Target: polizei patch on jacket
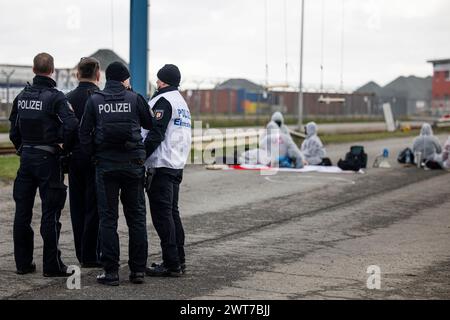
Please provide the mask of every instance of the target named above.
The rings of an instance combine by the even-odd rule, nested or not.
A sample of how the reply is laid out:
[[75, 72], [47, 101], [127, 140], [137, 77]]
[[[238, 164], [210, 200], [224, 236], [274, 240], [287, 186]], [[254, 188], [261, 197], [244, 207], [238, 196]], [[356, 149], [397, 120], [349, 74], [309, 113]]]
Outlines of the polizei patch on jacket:
[[117, 103], [111, 104], [105, 103], [107, 104], [100, 104], [98, 107], [99, 113], [101, 114], [102, 112], [107, 113], [130, 113], [131, 111], [131, 104], [129, 103]]
[[31, 110], [42, 111], [43, 103], [42, 101], [30, 100], [19, 100], [18, 103], [18, 108], [25, 110]]
[[155, 110], [155, 119], [157, 120], [161, 120], [163, 118], [164, 114], [164, 110]]

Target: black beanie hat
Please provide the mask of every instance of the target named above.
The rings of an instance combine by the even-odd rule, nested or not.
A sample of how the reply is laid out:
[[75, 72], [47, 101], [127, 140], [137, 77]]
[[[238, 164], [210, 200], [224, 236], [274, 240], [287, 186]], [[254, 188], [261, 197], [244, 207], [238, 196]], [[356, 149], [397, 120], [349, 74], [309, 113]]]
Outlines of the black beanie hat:
[[167, 64], [159, 70], [157, 74], [158, 79], [169, 85], [176, 87], [180, 86], [181, 76], [180, 72], [178, 68], [178, 67], [172, 64]]
[[127, 68], [123, 63], [119, 62], [112, 62], [107, 68], [105, 72], [106, 76], [106, 80], [113, 80], [117, 81], [122, 82], [130, 78], [130, 74], [128, 69]]

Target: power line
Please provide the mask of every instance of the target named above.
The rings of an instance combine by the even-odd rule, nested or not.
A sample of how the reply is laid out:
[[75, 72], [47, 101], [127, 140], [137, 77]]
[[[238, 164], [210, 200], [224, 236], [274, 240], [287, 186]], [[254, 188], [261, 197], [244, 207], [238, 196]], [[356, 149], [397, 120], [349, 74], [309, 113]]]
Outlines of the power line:
[[342, 16], [341, 35], [341, 61], [340, 80], [340, 87], [341, 91], [343, 90], [344, 86], [344, 81], [343, 77], [344, 69], [344, 48], [345, 42], [344, 44], [345, 37], [344, 39], [345, 33], [345, 0], [342, 0]]
[[321, 91], [323, 91], [324, 85], [324, 47], [325, 27], [325, 0], [322, 0], [321, 25], [321, 53], [320, 72], [320, 87]]
[[304, 46], [303, 48], [304, 42], [304, 21], [305, 13], [304, 15], [305, 7], [305, 0], [301, 0], [301, 12], [300, 35], [300, 56], [299, 79], [299, 83], [298, 106], [298, 130], [301, 131], [303, 120], [303, 60]]
[[114, 52], [115, 46], [115, 37], [114, 20], [114, 0], [110, 0], [111, 18], [111, 43], [112, 49]]
[[285, 43], [285, 83], [288, 84], [288, 30], [287, 11], [287, 0], [284, 0], [284, 23]]
[[265, 0], [265, 67], [266, 87], [268, 87], [269, 83], [269, 73], [268, 54], [268, 9], [268, 0]]

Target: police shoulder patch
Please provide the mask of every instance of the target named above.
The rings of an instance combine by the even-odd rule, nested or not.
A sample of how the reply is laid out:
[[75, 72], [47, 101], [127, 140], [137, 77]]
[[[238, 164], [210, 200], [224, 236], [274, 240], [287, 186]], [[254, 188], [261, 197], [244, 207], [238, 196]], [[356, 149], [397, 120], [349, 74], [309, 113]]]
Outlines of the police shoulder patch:
[[155, 117], [156, 120], [161, 120], [163, 118], [164, 114], [164, 110], [156, 110], [154, 111]]

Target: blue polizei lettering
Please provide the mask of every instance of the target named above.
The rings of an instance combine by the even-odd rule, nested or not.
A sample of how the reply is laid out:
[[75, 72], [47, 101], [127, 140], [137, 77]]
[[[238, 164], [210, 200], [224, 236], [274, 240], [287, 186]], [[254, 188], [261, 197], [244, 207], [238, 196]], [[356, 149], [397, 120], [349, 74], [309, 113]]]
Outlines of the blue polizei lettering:
[[191, 119], [191, 116], [189, 111], [185, 109], [177, 109], [178, 115], [180, 117], [188, 119]]
[[191, 128], [191, 123], [189, 122], [183, 122], [181, 118], [178, 118], [174, 120], [174, 124], [175, 126], [179, 126], [189, 128]]

